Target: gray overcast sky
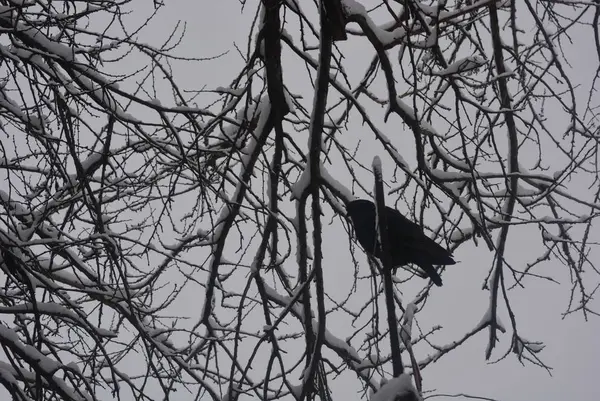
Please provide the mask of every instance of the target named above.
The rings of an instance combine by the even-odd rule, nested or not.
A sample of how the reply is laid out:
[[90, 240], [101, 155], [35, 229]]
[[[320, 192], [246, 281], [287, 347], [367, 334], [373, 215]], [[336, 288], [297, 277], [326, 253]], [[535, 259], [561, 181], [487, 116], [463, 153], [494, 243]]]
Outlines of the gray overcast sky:
[[[600, 322], [596, 316], [586, 323], [580, 314], [575, 314], [562, 318], [561, 313], [567, 308], [569, 277], [565, 267], [554, 261], [546, 264], [544, 268], [554, 270], [562, 285], [531, 280], [523, 290], [515, 290], [512, 295], [522, 335], [532, 341], [542, 341], [546, 346], [540, 357], [553, 368], [552, 377], [543, 369], [530, 365], [522, 366], [511, 353], [506, 359], [493, 364], [487, 363], [484, 357], [488, 331], [481, 333], [458, 350], [429, 367], [423, 372], [426, 389], [434, 388], [441, 394], [465, 393], [509, 401], [600, 400], [600, 391], [597, 378], [600, 367]], [[238, 1], [197, 2], [176, 0], [169, 2], [167, 9], [160, 18], [160, 26], [170, 27], [178, 20], [188, 21], [187, 36], [177, 52], [200, 57], [210, 57], [225, 51], [230, 51], [220, 59], [204, 63], [198, 71], [198, 64], [194, 64], [194, 71], [186, 70], [185, 63], [180, 66], [178, 81], [187, 80], [195, 87], [206, 84], [210, 87], [226, 86], [242, 64], [233, 44], [245, 49], [249, 24], [254, 15], [255, 2], [248, 2], [245, 14], [241, 14]], [[493, 257], [482, 244], [478, 249], [469, 244], [460, 248], [455, 255], [461, 263], [447, 269], [444, 275], [444, 287], [435, 290], [426, 314], [419, 319], [423, 325], [441, 324], [445, 329], [433, 339], [441, 346], [475, 326], [481, 319], [488, 306], [488, 293], [480, 289]], [[339, 227], [325, 227], [326, 248], [332, 251], [325, 254], [326, 282], [329, 290], [343, 292], [349, 284], [340, 270], [352, 263], [348, 252], [346, 235], [340, 235]], [[591, 42], [575, 37], [573, 45], [566, 47], [573, 69], [568, 73], [578, 83], [583, 85], [581, 92], [583, 101], [593, 75], [594, 64], [585, 62], [587, 55], [594, 50]], [[364, 72], [365, 64], [374, 53], [364, 40], [352, 37], [346, 42], [338, 44], [347, 57], [344, 64], [350, 74], [357, 78]], [[513, 260], [530, 261], [538, 255], [536, 248], [529, 243], [527, 230], [520, 230], [510, 243], [510, 254]], [[335, 399], [352, 399], [357, 396], [354, 388], [346, 386], [339, 380], [332, 385]], [[288, 62], [284, 71], [284, 81], [293, 87], [294, 74], [305, 74], [305, 67]], [[504, 334], [494, 354], [495, 358], [503, 354], [510, 341], [510, 334]], [[330, 320], [329, 331], [343, 339], [344, 332], [337, 329], [336, 324]], [[164, 30], [156, 29], [143, 32], [154, 36], [159, 40]], [[350, 126], [349, 135], [358, 135], [361, 127]], [[508, 329], [510, 322], [504, 310], [501, 318]], [[412, 159], [410, 147], [403, 156], [408, 160]], [[398, 128], [386, 126], [393, 133]], [[594, 304], [597, 310], [600, 304], [595, 300]], [[416, 355], [420, 360], [427, 355]], [[335, 174], [335, 166], [329, 172]]]
[[[600, 392], [596, 377], [600, 371], [600, 320], [593, 315], [587, 323], [579, 313], [562, 318], [568, 302], [570, 280], [567, 268], [553, 260], [542, 267], [562, 284], [528, 279], [526, 288], [514, 290], [511, 295], [521, 335], [531, 341], [541, 341], [546, 346], [539, 357], [552, 368], [552, 378], [544, 369], [527, 364], [523, 367], [512, 354], [497, 363], [485, 362], [487, 331], [482, 332], [455, 351], [426, 368], [423, 373], [425, 390], [435, 390], [434, 394], [454, 394], [461, 393], [507, 401], [547, 401], [572, 400], [591, 401], [600, 399]], [[201, 63], [177, 63], [173, 65], [175, 78], [181, 87], [214, 89], [219, 86], [227, 86], [244, 65], [233, 44], [245, 50], [257, 1], [248, 3], [242, 15], [239, 2], [234, 0], [208, 1], [184, 0], [169, 0], [158, 18], [139, 34], [140, 41], [155, 45], [162, 43], [178, 20], [187, 22], [187, 34], [175, 54], [193, 57], [218, 58]], [[476, 247], [469, 242], [454, 252], [459, 264], [450, 267], [443, 273], [444, 287], [435, 288], [425, 311], [417, 316], [420, 327], [444, 326], [431, 339], [436, 345], [444, 345], [458, 338], [479, 323], [488, 308], [489, 293], [480, 289], [494, 257], [483, 244]], [[335, 299], [343, 298], [350, 288], [352, 263], [346, 232], [337, 224], [324, 226], [325, 255], [325, 284], [328, 294]], [[572, 69], [567, 72], [580, 87], [577, 92], [584, 102], [596, 65], [585, 61], [595, 50], [588, 31], [581, 30], [581, 38], [573, 37], [573, 45], [565, 47]], [[373, 50], [364, 39], [350, 36], [349, 41], [337, 44], [346, 57], [344, 65], [354, 84], [360, 78], [373, 55]], [[511, 262], [524, 264], [535, 259], [540, 253], [538, 228], [518, 228], [509, 243]], [[284, 81], [295, 91], [306, 97], [305, 105], [310, 108], [312, 97], [310, 87], [305, 84], [307, 68], [284, 53]], [[415, 163], [411, 137], [393, 116], [381, 129], [394, 141], [409, 164]], [[355, 376], [347, 371], [341, 378], [331, 383], [334, 401], [358, 399]], [[187, 291], [172, 306], [181, 314], [198, 315], [198, 293]], [[328, 321], [328, 331], [343, 340], [350, 329], [346, 317], [340, 316], [339, 322], [332, 316]], [[139, 8], [125, 19], [133, 23], [142, 21], [152, 11], [152, 1], [138, 0]], [[569, 122], [562, 119], [561, 110], [546, 110], [550, 125], [562, 131]], [[344, 137], [351, 142], [360, 139], [363, 128], [358, 122], [345, 127]], [[494, 361], [505, 352], [510, 343], [510, 334], [503, 334], [492, 357]], [[379, 148], [362, 147], [358, 158], [368, 166]], [[413, 280], [403, 289], [405, 300], [409, 301], [421, 284]], [[346, 186], [350, 183], [342, 170], [336, 171], [335, 165], [328, 168], [330, 174]], [[419, 346], [415, 350], [418, 361], [425, 359], [433, 349]], [[585, 191], [589, 182], [576, 182], [570, 189]], [[510, 322], [505, 309], [501, 309], [501, 318], [510, 333]], [[371, 113], [383, 122], [384, 109], [374, 108]], [[367, 261], [358, 247], [356, 251], [363, 265]], [[600, 309], [600, 303], [596, 299], [590, 309]], [[559, 154], [547, 156], [549, 160], [560, 160]], [[391, 175], [391, 168], [384, 166], [384, 174]], [[600, 260], [598, 249], [590, 257]], [[600, 241], [599, 233], [591, 233], [595, 240]], [[592, 277], [591, 283], [597, 283], [597, 277]], [[311, 2], [303, 2], [308, 10]], [[361, 176], [369, 181], [369, 173]]]

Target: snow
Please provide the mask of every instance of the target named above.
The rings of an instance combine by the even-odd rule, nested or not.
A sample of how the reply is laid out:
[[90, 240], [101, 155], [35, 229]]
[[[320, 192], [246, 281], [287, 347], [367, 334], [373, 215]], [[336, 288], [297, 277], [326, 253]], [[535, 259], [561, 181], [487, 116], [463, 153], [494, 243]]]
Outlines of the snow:
[[96, 165], [101, 162], [103, 154], [99, 153], [93, 153], [85, 160], [81, 162], [84, 174], [88, 172], [90, 169]]
[[513, 352], [521, 358], [524, 350], [526, 350], [533, 354], [534, 353], [538, 353], [542, 351], [546, 346], [541, 342], [531, 342], [522, 337], [517, 336], [517, 338], [514, 344]]
[[302, 393], [303, 386], [301, 385], [291, 385], [290, 383], [290, 390], [295, 399], [299, 399]]
[[[295, 298], [299, 297], [300, 287], [293, 297], [285, 296], [278, 293], [275, 289], [271, 287], [265, 282], [264, 285], [265, 292], [268, 298], [283, 306], [289, 306]], [[296, 302], [290, 308], [299, 316], [303, 316], [303, 310], [302, 305]]]
[[359, 15], [361, 19], [364, 19], [369, 27], [377, 37], [377, 38], [383, 45], [385, 47], [397, 42], [401, 39], [406, 37], [406, 30], [401, 26], [391, 31], [387, 31], [381, 27], [377, 26], [370, 17], [365, 7], [355, 0], [341, 0], [341, 4], [347, 16], [350, 17], [354, 15]]
[[310, 184], [311, 175], [310, 170], [310, 164], [308, 161], [302, 173], [297, 181], [292, 185], [291, 190], [291, 200], [297, 200], [301, 199], [302, 194], [307, 190]]
[[332, 187], [344, 197], [347, 199], [353, 199], [354, 196], [351, 190], [345, 186], [335, 179], [322, 164], [320, 169], [321, 179], [327, 183], [327, 185]]
[[[98, 336], [109, 338], [116, 338], [117, 334], [109, 330], [98, 328], [93, 326], [87, 321], [80, 316], [73, 310], [56, 303], [38, 302], [36, 304], [36, 308], [39, 313], [51, 316], [59, 316], [64, 319], [67, 319], [84, 328], [93, 330]], [[0, 307], [0, 314], [7, 313], [13, 314], [34, 313], [34, 306], [30, 303], [25, 303], [16, 305], [4, 307]]]
[[379, 172], [383, 171], [382, 170], [382, 165], [381, 160], [379, 156], [375, 156], [373, 159], [372, 164], [373, 169]]
[[[476, 327], [483, 327], [489, 324], [493, 324], [492, 317], [492, 303], [490, 299], [490, 305], [479, 323]], [[495, 323], [495, 327], [503, 333], [507, 332], [496, 310]]]
[[[340, 350], [346, 355], [350, 356], [354, 361], [360, 361], [361, 359], [357, 351], [351, 346], [340, 338], [333, 335], [329, 330], [325, 329], [325, 334], [324, 338], [325, 342], [329, 347], [333, 349]], [[313, 319], [312, 324], [313, 330], [316, 336], [318, 333], [319, 322], [315, 319]]]
[[[267, 99], [266, 93], [261, 99], [259, 104], [257, 107], [257, 112], [260, 116], [255, 131], [261, 135], [268, 135], [268, 133], [265, 129], [271, 110], [271, 106]], [[247, 183], [242, 181], [240, 178], [244, 176], [247, 168], [247, 163], [244, 163], [241, 171], [239, 172], [239, 182], [231, 199], [241, 199], [240, 193], [246, 191], [247, 187]], [[247, 142], [246, 146], [243, 150], [244, 155], [248, 155], [245, 162], [249, 161], [249, 157], [254, 153], [260, 139], [256, 135], [251, 135]]]
[[284, 86], [284, 97], [288, 106], [290, 113], [294, 114], [296, 110], [296, 107], [294, 102], [292, 96], [286, 88]]
[[5, 364], [1, 362], [0, 363], [0, 378], [4, 385], [5, 386], [9, 385], [18, 388], [18, 382], [15, 376], [11, 372], [4, 368]]
[[399, 396], [405, 395], [412, 392], [415, 396], [416, 399], [421, 399], [418, 395], [417, 391], [412, 384], [412, 381], [410, 376], [406, 374], [403, 374], [399, 376], [388, 381], [370, 398], [370, 401], [393, 401]]
[[412, 334], [412, 325], [414, 314], [417, 309], [416, 305], [413, 303], [409, 303], [406, 307], [405, 313], [403, 319], [403, 323], [401, 329], [400, 335], [405, 345], [410, 345]]
[[[64, 366], [62, 364], [48, 357], [39, 351], [35, 347], [23, 343], [15, 331], [1, 324], [0, 325], [0, 342], [14, 352], [22, 356], [24, 360], [30, 364], [35, 366], [37, 371], [41, 373], [46, 378], [51, 378], [53, 387], [54, 385], [57, 389], [58, 394], [63, 394], [70, 399], [75, 400], [87, 400], [92, 399], [80, 389], [76, 390], [69, 387], [65, 381], [59, 378], [55, 373]], [[6, 373], [6, 369], [2, 369], [2, 365], [0, 365], [0, 374]]]
[[219, 86], [215, 90], [215, 91], [220, 93], [229, 94], [236, 97], [239, 97], [243, 95], [246, 89], [247, 88], [231, 88]]
[[[45, 280], [43, 283], [36, 280], [31, 283], [34, 285], [40, 285], [49, 288], [54, 288], [55, 284], [54, 281], [58, 281], [76, 288], [81, 289], [97, 297], [103, 297], [114, 300], [115, 298], [124, 300], [139, 296], [137, 291], [130, 287], [127, 292], [121, 287], [116, 287], [106, 283], [78, 256], [74, 250], [65, 248], [61, 250], [61, 257], [67, 260], [67, 264], [79, 272], [83, 274], [83, 276], [71, 273], [55, 263], [51, 264], [49, 259], [38, 258], [37, 265], [50, 280]], [[5, 203], [10, 205], [9, 210], [12, 210], [12, 214], [22, 222], [31, 222], [38, 219], [38, 214], [28, 210], [15, 202], [11, 201], [7, 193], [0, 189], [0, 199]], [[51, 239], [57, 243], [61, 243], [60, 233], [55, 229], [45, 222], [40, 221], [33, 225], [37, 234], [44, 239]], [[128, 309], [128, 303], [124, 303], [123, 307]], [[52, 308], [58, 308], [57, 304]]]
[[9, 111], [20, 119], [26, 124], [30, 124], [33, 129], [39, 133], [41, 133], [42, 129], [40, 119], [35, 116], [24, 113], [20, 107], [10, 98], [2, 91], [0, 89], [0, 109], [5, 109]]
[[344, 9], [345, 12], [350, 15], [354, 14], [365, 15], [367, 14], [366, 8], [361, 4], [354, 0], [341, 0], [341, 4]]
[[542, 351], [545, 347], [545, 345], [540, 343], [529, 343], [528, 342], [527, 347], [531, 352], [538, 353]]
[[35, 1], [33, 0], [10, 0], [10, 4], [11, 3], [20, 7], [26, 7], [31, 6], [35, 4]]
[[415, 46], [425, 49], [431, 48], [435, 46], [438, 40], [438, 37], [437, 30], [432, 30], [431, 32], [424, 41], [417, 41], [415, 42]]
[[176, 112], [184, 113], [188, 112], [189, 113], [201, 113], [203, 110], [199, 108], [195, 107], [185, 106], [177, 106], [170, 109]]
[[555, 181], [554, 177], [544, 174], [538, 172], [534, 172], [525, 167], [519, 163], [517, 171], [522, 174], [520, 176], [527, 182], [532, 185], [537, 185], [541, 186], [545, 188], [554, 183]]
[[432, 175], [441, 180], [446, 181], [462, 181], [466, 180], [469, 181], [472, 179], [472, 175], [470, 173], [462, 172], [454, 172], [441, 170], [434, 168], [430, 170]]
[[353, 368], [357, 370], [363, 370], [372, 368], [381, 364], [381, 360], [379, 355], [375, 354], [370, 354], [368, 357], [361, 362], [353, 364]]
[[36, 378], [36, 374], [25, 369], [20, 367], [16, 367], [7, 363], [0, 361], [0, 376], [6, 378], [7, 374], [16, 383], [14, 376], [19, 376], [19, 377], [32, 382], [35, 382]]
[[492, 80], [488, 81], [488, 83], [490, 83], [502, 78], [508, 78], [512, 77], [516, 75], [514, 71], [506, 67], [505, 68], [505, 72], [501, 74], [495, 75]]
[[470, 56], [456, 61], [450, 65], [446, 68], [439, 71], [434, 71], [433, 74], [439, 76], [443, 77], [453, 75], [465, 73], [469, 73], [473, 72], [486, 64], [487, 62], [483, 57], [479, 56]]
[[395, 148], [392, 147], [389, 149], [396, 163], [402, 166], [407, 169], [409, 168], [409, 166], [407, 162], [405, 160]]
[[[239, 386], [234, 383], [227, 389], [227, 390], [221, 401], [229, 401], [236, 400], [238, 399], [238, 395], [242, 390]], [[230, 399], [230, 395], [232, 396]]]
[[444, 135], [438, 133], [432, 125], [425, 121], [419, 121], [417, 115], [413, 109], [407, 104], [401, 100], [400, 94], [396, 99], [397, 104], [403, 112], [411, 118], [419, 122], [419, 125], [422, 131], [421, 134], [429, 135], [437, 137], [441, 139], [446, 139]]
[[151, 149], [152, 145], [150, 143], [140, 142], [142, 141], [134, 143], [132, 142], [129, 144], [134, 152], [138, 153], [142, 153], [147, 151]]
[[450, 183], [445, 183], [443, 184], [445, 188], [452, 192], [455, 197], [459, 197], [464, 187], [464, 183], [462, 182], [454, 182]]
[[[125, 113], [105, 88], [118, 89], [118, 84], [109, 81], [100, 73], [75, 57], [77, 48], [60, 43], [45, 35], [42, 30], [32, 29], [30, 25], [19, 21], [9, 8], [3, 6], [0, 10], [0, 15], [7, 23], [12, 25], [15, 32], [28, 38], [28, 40], [34, 43], [38, 53], [48, 53], [53, 59], [61, 58], [69, 64], [69, 77], [65, 76], [62, 72], [55, 68], [51, 68], [41, 56], [25, 49], [13, 47], [10, 51], [23, 59], [27, 59], [29, 64], [34, 64], [61, 84], [70, 94], [77, 94], [86, 93], [102, 106], [107, 108], [121, 119], [130, 121], [139, 122], [126, 113]], [[77, 83], [81, 88], [74, 87], [73, 82]]]
[[[250, 272], [253, 276], [254, 275], [259, 272], [260, 266], [260, 262], [262, 261], [256, 261], [258, 260], [254, 259], [250, 267]], [[223, 262], [223, 257], [221, 260], [221, 264], [226, 264], [224, 263]]]
[[[445, 149], [440, 146], [436, 146], [435, 151], [444, 161], [450, 164], [454, 167], [462, 170], [469, 171], [471, 170], [471, 165], [464, 160], [455, 158], [451, 154], [447, 153]], [[473, 159], [469, 160], [472, 165]]]
[[547, 241], [556, 242], [561, 242], [565, 241], [565, 239], [555, 235], [551, 233], [546, 229], [543, 229], [542, 232], [542, 236], [543, 240]]

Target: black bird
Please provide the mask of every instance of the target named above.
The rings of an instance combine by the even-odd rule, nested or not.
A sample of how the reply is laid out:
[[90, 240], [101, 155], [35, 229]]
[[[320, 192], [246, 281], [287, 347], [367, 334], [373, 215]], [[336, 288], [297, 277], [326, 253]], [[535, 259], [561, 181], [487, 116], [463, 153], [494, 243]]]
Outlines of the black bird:
[[[399, 211], [386, 206], [385, 215], [387, 221], [389, 250], [393, 269], [410, 263], [418, 265], [424, 272], [425, 276], [430, 278], [432, 282], [438, 286], [442, 286], [442, 280], [433, 265], [451, 265], [456, 263], [448, 251], [424, 234], [420, 226], [404, 217]], [[376, 225], [376, 207], [374, 203], [368, 200], [359, 199], [348, 203], [346, 207], [347, 213], [352, 220], [358, 241], [367, 253], [381, 259], [381, 246], [377, 240]]]

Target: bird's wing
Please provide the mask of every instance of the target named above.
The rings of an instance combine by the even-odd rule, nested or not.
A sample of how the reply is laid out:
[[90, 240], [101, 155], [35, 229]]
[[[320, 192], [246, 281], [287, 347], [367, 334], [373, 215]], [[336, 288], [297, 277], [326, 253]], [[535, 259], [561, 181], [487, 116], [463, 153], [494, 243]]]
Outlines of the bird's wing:
[[390, 208], [388, 212], [389, 235], [394, 246], [391, 250], [394, 259], [400, 263], [415, 263], [419, 265], [451, 264], [455, 263], [450, 254], [447, 250], [425, 234], [419, 225], [411, 221], [395, 210]]
[[404, 260], [421, 265], [427, 264], [436, 265], [445, 265], [456, 264], [449, 251], [421, 232], [420, 236], [401, 235], [398, 241], [401, 245], [392, 249], [392, 254], [397, 256], [398, 261]]

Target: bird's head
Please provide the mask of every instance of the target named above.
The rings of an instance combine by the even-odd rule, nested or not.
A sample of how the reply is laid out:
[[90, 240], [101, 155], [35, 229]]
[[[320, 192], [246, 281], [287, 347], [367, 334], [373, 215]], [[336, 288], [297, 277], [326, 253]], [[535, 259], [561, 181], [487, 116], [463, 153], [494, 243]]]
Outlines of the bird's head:
[[371, 201], [362, 199], [358, 199], [348, 203], [346, 206], [347, 217], [350, 217], [353, 221], [357, 221], [357, 219], [363, 218], [369, 216], [373, 214], [375, 210], [375, 205]]

